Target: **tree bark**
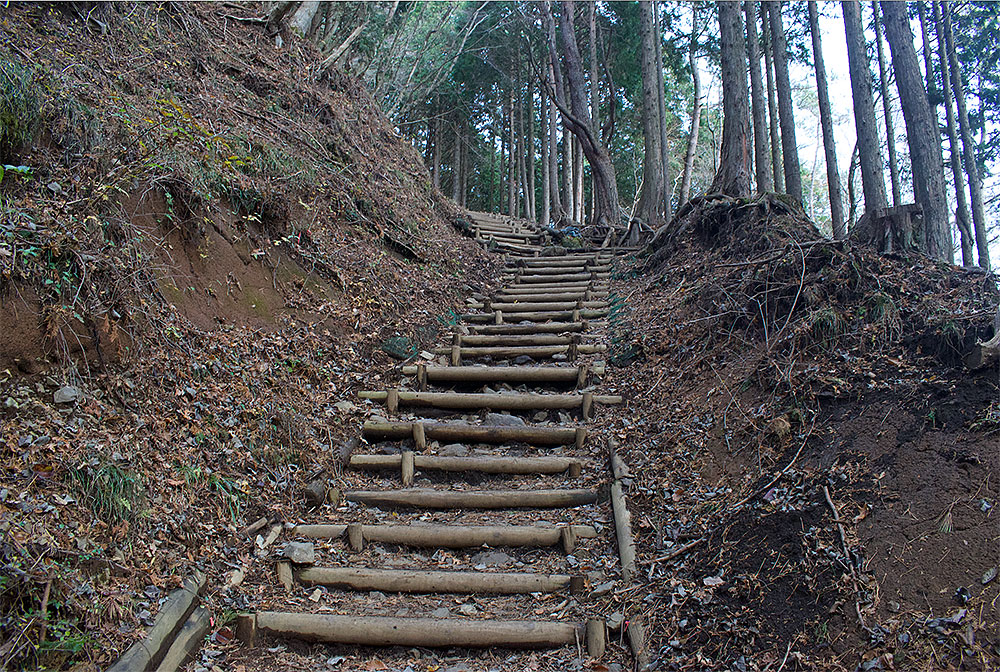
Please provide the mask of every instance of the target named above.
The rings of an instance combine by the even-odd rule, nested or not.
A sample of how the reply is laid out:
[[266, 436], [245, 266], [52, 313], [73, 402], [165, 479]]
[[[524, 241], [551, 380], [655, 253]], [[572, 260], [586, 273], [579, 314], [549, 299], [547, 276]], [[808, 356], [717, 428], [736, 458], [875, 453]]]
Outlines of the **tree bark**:
[[461, 181], [460, 177], [461, 169], [461, 148], [462, 142], [460, 126], [457, 119], [454, 126], [454, 134], [452, 154], [452, 198], [455, 202], [460, 204], [461, 200]]
[[534, 121], [535, 117], [534, 98], [534, 85], [529, 83], [528, 88], [528, 94], [527, 109], [528, 113], [527, 162], [526, 168], [527, 174], [527, 183], [529, 211], [528, 218], [532, 221], [537, 221], [537, 216], [535, 184], [535, 168], [536, 164], [535, 141], [535, 130]]
[[916, 200], [923, 207], [923, 250], [933, 258], [952, 262], [954, 257], [947, 207], [940, 133], [936, 117], [928, 100], [915, 50], [905, 3], [881, 2], [886, 35], [889, 42], [894, 74], [906, 124], [908, 145], [910, 151]]
[[826, 164], [833, 236], [838, 240], [844, 239], [846, 235], [839, 173], [834, 135], [834, 131], [822, 45], [817, 4], [815, 0], [811, 0], [808, 4], [809, 21], [817, 83], [817, 88]]
[[433, 109], [433, 121], [431, 126], [432, 130], [431, 136], [433, 145], [432, 150], [431, 174], [433, 187], [440, 190], [441, 184], [440, 176], [441, 172], [441, 126], [440, 109], [437, 104]]
[[653, 4], [655, 47], [656, 45], [657, 99], [659, 111], [660, 143], [663, 180], [663, 218], [666, 223], [672, 218], [672, 203], [673, 181], [670, 168], [670, 155], [665, 95], [664, 66], [662, 48], [662, 31], [658, 4], [658, 0], [654, 0]]
[[893, 207], [901, 205], [901, 188], [894, 127], [891, 102], [889, 96], [888, 78], [883, 44], [882, 23], [877, 2], [873, 2], [874, 22], [879, 70], [879, 83], [884, 116], [888, 151]]
[[745, 14], [751, 88], [751, 102], [754, 148], [754, 163], [757, 192], [762, 193], [773, 191], [773, 182], [767, 152], [767, 125], [763, 86], [760, 68], [760, 48], [756, 26], [757, 6], [756, 0], [745, 0]]
[[662, 222], [663, 180], [659, 109], [657, 92], [658, 84], [656, 54], [654, 39], [654, 24], [650, 0], [640, 0], [638, 7], [640, 15], [640, 59], [642, 86], [642, 95], [641, 118], [644, 142], [642, 185], [636, 215], [648, 225], [656, 229]]
[[550, 178], [549, 149], [549, 104], [544, 85], [540, 89], [540, 120], [541, 176], [542, 180], [541, 189], [542, 200], [541, 215], [541, 226], [547, 229], [550, 225], [551, 207]]
[[[588, 109], [582, 64], [576, 40], [573, 14], [574, 0], [563, 0], [563, 8], [560, 23], [568, 82], [569, 105], [560, 100], [559, 109], [571, 132], [579, 138], [581, 147], [591, 166], [595, 195], [595, 223], [614, 228], [619, 226], [621, 216], [614, 167], [610, 155], [600, 139], [600, 130], [595, 128]], [[547, 0], [545, 7], [549, 32], [550, 59], [555, 67], [558, 63], [558, 54], [556, 50], [554, 21]]]
[[887, 208], [885, 188], [874, 109], [868, 56], [858, 0], [843, 0], [842, 5], [844, 17], [850, 76], [852, 87], [852, 96], [857, 136], [859, 159], [862, 175], [862, 190], [864, 195], [866, 212], [872, 213]]
[[558, 112], [555, 98], [556, 92], [561, 86], [561, 76], [558, 82], [554, 73], [554, 67], [550, 61], [549, 68], [549, 79], [552, 93], [549, 97], [549, 161], [551, 205], [551, 217], [554, 224], [559, 225], [565, 216], [560, 195], [558, 166], [559, 162], [558, 121]]
[[916, 2], [917, 9], [922, 41], [921, 46], [924, 63], [925, 81], [927, 94], [933, 110], [938, 105], [936, 101], [940, 98], [933, 66], [929, 37], [927, 27], [927, 20], [924, 2]]
[[950, 4], [946, 2], [944, 8], [945, 41], [948, 53], [951, 81], [957, 106], [959, 126], [963, 149], [962, 156], [970, 191], [973, 224], [975, 232], [979, 267], [989, 271], [991, 267], [985, 218], [985, 213], [981, 190], [980, 174], [975, 155], [975, 146], [969, 121], [961, 70], [958, 61], [950, 11]]
[[785, 192], [801, 204], [802, 198], [801, 172], [796, 138], [792, 96], [788, 67], [787, 49], [782, 18], [782, 5], [780, 0], [765, 0], [768, 10], [772, 38], [771, 42], [774, 64], [782, 142], [782, 152], [785, 186]]
[[746, 57], [741, 12], [739, 3], [721, 0], [717, 4], [719, 16], [721, 47], [721, 67], [723, 87], [723, 134], [719, 170], [712, 184], [711, 191], [738, 197], [744, 197], [750, 194], [750, 131]]
[[779, 127], [773, 69], [773, 59], [771, 46], [771, 31], [764, 4], [760, 3], [759, 8], [762, 26], [763, 46], [767, 92], [772, 179], [772, 184], [775, 191], [783, 194], [785, 190], [783, 171], [781, 165], [781, 139], [779, 133]]
[[583, 152], [579, 140], [574, 139], [574, 189], [575, 221], [583, 223], [584, 203], [584, 181]]
[[697, 63], [698, 35], [698, 14], [697, 5], [692, 3], [691, 7], [692, 15], [692, 32], [689, 44], [689, 65], [692, 73], [693, 95], [693, 106], [691, 120], [691, 126], [686, 151], [678, 202], [682, 205], [689, 200], [694, 161], [699, 137], [702, 102], [701, 81]]
[[961, 149], [956, 128], [955, 114], [952, 103], [952, 93], [944, 28], [940, 2], [935, 0], [933, 7], [935, 30], [937, 36], [939, 61], [942, 77], [942, 96], [946, 114], [946, 125], [950, 151], [949, 162], [951, 166], [956, 196], [956, 223], [960, 232], [961, 248], [963, 265], [967, 267], [975, 266], [972, 248], [975, 242], [966, 192], [966, 184], [961, 162]]

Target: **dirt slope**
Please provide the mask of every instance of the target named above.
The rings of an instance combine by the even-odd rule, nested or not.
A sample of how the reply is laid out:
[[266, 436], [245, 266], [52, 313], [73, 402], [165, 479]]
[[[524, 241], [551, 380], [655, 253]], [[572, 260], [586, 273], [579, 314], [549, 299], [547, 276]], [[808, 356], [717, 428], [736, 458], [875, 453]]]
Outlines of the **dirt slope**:
[[455, 232], [450, 208], [430, 182], [416, 151], [397, 135], [361, 87], [335, 73], [320, 74], [310, 46], [295, 40], [278, 49], [258, 25], [231, 18], [252, 17], [258, 6], [186, 3], [106, 5], [86, 19], [67, 4], [13, 4], [1, 12], [0, 44], [7, 70], [25, 76], [34, 100], [30, 140], [6, 152], [2, 162], [31, 167], [31, 177], [8, 173], [0, 185], [0, 465], [0, 613], [0, 668], [103, 668], [150, 624], [162, 599], [196, 564], [217, 578], [246, 559], [237, 554], [234, 532], [261, 515], [289, 519], [305, 478], [336, 463], [342, 442], [358, 422], [344, 401], [399, 358], [411, 355], [445, 323], [464, 284], [496, 274], [477, 246]]
[[997, 370], [967, 372], [960, 359], [976, 340], [991, 337], [998, 296], [995, 277], [914, 257], [885, 257], [851, 244], [826, 242], [800, 212], [771, 197], [749, 202], [705, 201], [679, 222], [680, 231], [632, 274], [622, 274], [617, 291], [630, 297], [633, 313], [620, 335], [616, 354], [618, 389], [632, 394], [627, 413], [607, 434], [618, 442], [637, 475], [630, 493], [646, 574], [643, 589], [622, 606], [651, 622], [653, 655], [661, 669], [997, 670], [1000, 653], [997, 566], [1000, 559], [1000, 529], [995, 511], [1000, 498], [1000, 377]]

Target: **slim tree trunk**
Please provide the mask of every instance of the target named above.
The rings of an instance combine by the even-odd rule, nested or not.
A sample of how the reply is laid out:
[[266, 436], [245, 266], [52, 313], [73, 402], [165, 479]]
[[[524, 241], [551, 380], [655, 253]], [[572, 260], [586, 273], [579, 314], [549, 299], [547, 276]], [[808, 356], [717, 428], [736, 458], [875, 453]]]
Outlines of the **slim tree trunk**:
[[781, 161], [781, 139], [779, 133], [779, 126], [773, 68], [773, 54], [771, 46], [771, 31], [769, 22], [767, 17], [768, 13], [763, 3], [760, 3], [760, 14], [762, 27], [766, 82], [769, 124], [772, 182], [774, 190], [779, 193], [785, 193], [784, 178]]
[[858, 0], [843, 0], [842, 7], [844, 16], [849, 68], [852, 88], [852, 95], [858, 146], [859, 161], [862, 175], [862, 190], [864, 195], [866, 211], [872, 213], [887, 208], [885, 188], [874, 109], [868, 56]]
[[773, 182], [767, 152], [767, 125], [763, 86], [760, 68], [760, 48], [756, 26], [757, 6], [756, 0], [745, 0], [745, 14], [751, 88], [751, 101], [754, 147], [754, 166], [758, 193], [773, 191]]
[[658, 96], [657, 91], [658, 85], [656, 53], [652, 4], [649, 0], [640, 0], [638, 7], [640, 15], [640, 59], [642, 86], [642, 97], [641, 118], [644, 142], [642, 183], [637, 210], [637, 216], [649, 225], [655, 228], [661, 223], [663, 185], [662, 158], [662, 150], [660, 144], [660, 130]]
[[892, 198], [892, 203], [894, 207], [901, 204], [901, 189], [894, 127], [889, 90], [886, 63], [883, 44], [882, 24], [878, 3], [873, 1], [874, 22], [879, 70], [879, 81], [885, 124], [890, 171]]
[[774, 62], [782, 142], [782, 153], [786, 193], [802, 204], [802, 195], [801, 174], [796, 137], [791, 86], [789, 76], [787, 51], [782, 18], [782, 5], [780, 0], [765, 0], [768, 10], [772, 39], [771, 44]]
[[583, 223], [584, 201], [584, 165], [582, 148], [578, 139], [574, 139], [574, 193], [575, 215], [575, 221]]
[[461, 133], [459, 124], [457, 118], [454, 124], [454, 133], [452, 151], [452, 200], [460, 204], [461, 186], [460, 174], [461, 170]]
[[441, 171], [441, 127], [440, 108], [435, 105], [433, 122], [431, 127], [433, 131], [431, 135], [433, 144], [432, 153], [432, 168], [431, 172], [433, 185], [436, 189], [440, 189], [441, 185], [440, 175]]
[[927, 28], [927, 20], [924, 2], [916, 2], [917, 9], [922, 41], [921, 45], [924, 64], [926, 90], [933, 109], [936, 105], [936, 101], [940, 96], [936, 82], [935, 72], [933, 65], [929, 36]]
[[[555, 98], [549, 97], [549, 160], [551, 207], [551, 216], [555, 224], [561, 223], [564, 215], [560, 194], [558, 172], [559, 151], [558, 136], [558, 112]], [[549, 63], [549, 78], [551, 90], [555, 93], [560, 85], [555, 79], [553, 65]]]
[[[592, 0], [588, 3], [589, 35], [589, 68], [591, 117], [595, 128], [601, 128], [600, 113], [600, 86], [598, 56], [598, 42], [596, 12], [596, 0]], [[593, 210], [594, 192], [593, 187], [591, 183], [591, 194], [589, 206], [589, 221], [593, 222]]]
[[740, 5], [736, 2], [721, 0], [717, 3], [719, 18], [721, 46], [721, 65], [723, 88], [723, 135], [719, 170], [712, 184], [711, 191], [739, 197], [747, 196], [750, 192], [750, 162], [751, 158], [749, 108], [747, 77], [747, 65]]
[[818, 10], [816, 0], [811, 0], [808, 4], [809, 21], [817, 83], [818, 100], [826, 163], [832, 227], [834, 238], [840, 240], [846, 237], [843, 208], [832, 117], [825, 66], [822, 49]]
[[535, 185], [535, 168], [536, 164], [535, 141], [535, 133], [534, 120], [535, 116], [534, 97], [534, 89], [533, 84], [529, 83], [528, 88], [527, 114], [528, 120], [527, 155], [526, 159], [527, 163], [526, 167], [527, 175], [528, 206], [529, 210], [528, 217], [531, 221], [537, 221], [537, 215]]
[[690, 131], [685, 155], [685, 159], [680, 188], [678, 203], [683, 204], [689, 200], [693, 168], [700, 130], [700, 122], [702, 107], [701, 81], [697, 63], [698, 35], [698, 14], [697, 5], [692, 4], [692, 32], [689, 44], [689, 63], [692, 75], [693, 93], [693, 105]]
[[662, 47], [662, 32], [658, 0], [654, 0], [653, 5], [655, 44], [656, 48], [657, 98], [659, 113], [660, 143], [663, 180], [663, 215], [665, 223], [672, 218], [672, 194], [673, 180], [670, 168], [670, 155], [665, 96], [664, 65]]
[[965, 267], [975, 266], [973, 254], [974, 236], [966, 192], [966, 185], [961, 163], [961, 153], [956, 126], [955, 114], [952, 103], [952, 93], [944, 28], [940, 2], [936, 0], [933, 4], [934, 23], [938, 46], [938, 55], [942, 78], [942, 96], [946, 114], [946, 125], [950, 151], [949, 162], [951, 166], [956, 196], [956, 223], [960, 233], [962, 260]]
[[564, 124], [563, 127], [562, 150], [563, 167], [562, 182], [564, 209], [568, 218], [572, 221], [575, 217], [574, 184], [574, 178], [573, 171], [575, 164], [573, 158], [573, 147], [572, 136]]
[[962, 156], [970, 191], [972, 214], [977, 247], [978, 265], [987, 271], [991, 268], [979, 169], [975, 155], [975, 146], [969, 121], [962, 75], [957, 55], [950, 10], [950, 3], [946, 2], [944, 8], [945, 37], [952, 85], [957, 106], [959, 127], [963, 147]]
[[940, 133], [936, 117], [928, 100], [915, 50], [905, 3], [881, 2], [886, 35], [889, 42], [894, 74], [903, 112], [911, 158], [915, 194], [923, 209], [923, 250], [933, 258], [953, 262], [953, 247], [947, 208]]
[[540, 90], [540, 120], [541, 176], [542, 180], [541, 189], [542, 200], [541, 215], [541, 226], [546, 229], [551, 225], [551, 207], [549, 145], [549, 105], [544, 85]]

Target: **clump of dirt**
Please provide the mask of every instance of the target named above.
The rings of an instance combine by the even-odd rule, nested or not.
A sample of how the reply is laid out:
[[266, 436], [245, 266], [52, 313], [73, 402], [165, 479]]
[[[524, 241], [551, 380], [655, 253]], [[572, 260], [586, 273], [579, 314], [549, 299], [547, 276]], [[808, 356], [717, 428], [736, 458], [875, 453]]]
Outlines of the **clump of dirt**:
[[638, 275], [621, 271], [616, 292], [628, 297], [631, 309], [618, 329], [619, 368], [612, 369], [610, 385], [631, 394], [627, 413], [608, 429], [636, 476], [628, 492], [644, 567], [641, 600], [622, 603], [625, 612], [644, 617], [651, 632], [651, 652], [660, 669], [913, 669], [990, 669], [1000, 662], [996, 529], [1000, 379], [996, 370], [968, 371], [961, 362], [974, 343], [990, 339], [999, 296], [995, 276], [910, 255], [880, 255], [858, 243], [825, 240], [800, 210], [776, 196], [751, 199], [697, 198], [657, 238], [649, 256], [637, 262]]
[[296, 39], [279, 49], [252, 18], [257, 6], [201, 3], [101, 4], [84, 14], [73, 4], [16, 4], [5, 10], [0, 49], [24, 71], [38, 103], [31, 134], [8, 160], [28, 168], [5, 175], [0, 185], [0, 514], [0, 667], [104, 668], [150, 625], [165, 594], [196, 566], [212, 576], [208, 600], [217, 613], [247, 607], [234, 597], [218, 598], [219, 584], [233, 568], [254, 563], [240, 530], [258, 518], [293, 520], [303, 508], [302, 487], [319, 476], [335, 480], [347, 442], [369, 409], [356, 401], [356, 390], [379, 386], [381, 373], [420, 349], [461, 310], [458, 297], [498, 275], [495, 262], [454, 228], [459, 213], [433, 188], [417, 151], [394, 131], [361, 85], [335, 72], [320, 72], [314, 47]]

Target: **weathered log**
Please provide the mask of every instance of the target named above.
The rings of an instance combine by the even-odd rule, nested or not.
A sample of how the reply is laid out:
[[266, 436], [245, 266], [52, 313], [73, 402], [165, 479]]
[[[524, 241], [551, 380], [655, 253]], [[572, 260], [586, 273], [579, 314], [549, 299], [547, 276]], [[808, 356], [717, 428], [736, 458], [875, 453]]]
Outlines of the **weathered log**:
[[540, 283], [529, 285], [510, 285], [502, 289], [503, 293], [512, 294], [526, 294], [530, 295], [555, 291], [570, 291], [574, 290], [585, 291], [589, 289], [593, 291], [599, 291], [608, 290], [608, 283], [600, 282], [583, 281], [579, 282], [562, 282]]
[[966, 367], [971, 370], [976, 370], [992, 366], [1000, 362], [1000, 329], [998, 329], [995, 335], [989, 341], [983, 342], [977, 342], [970, 353], [966, 356], [965, 361]]
[[183, 665], [193, 658], [200, 647], [211, 624], [211, 613], [204, 607], [198, 605], [186, 620], [167, 650], [162, 660], [156, 668], [156, 672], [175, 672]]
[[635, 662], [635, 669], [641, 671], [647, 670], [650, 663], [650, 657], [646, 647], [646, 641], [644, 625], [641, 616], [636, 616], [630, 620], [626, 630], [630, 646]]
[[[531, 445], [570, 445], [583, 440], [579, 438], [581, 434], [586, 438], [586, 428], [561, 427], [507, 426], [473, 425], [460, 423], [423, 422], [426, 438], [446, 443], [462, 441], [499, 444], [519, 442]], [[403, 439], [411, 437], [413, 423], [409, 422], [389, 423], [368, 421], [364, 424], [363, 432], [366, 439], [373, 440]]]
[[[417, 618], [369, 617], [298, 613], [259, 612], [248, 616], [256, 621], [253, 631], [265, 631], [315, 642], [372, 646], [460, 647], [553, 648], [572, 645], [586, 636], [584, 626], [580, 624], [531, 621], [502, 621]], [[252, 629], [244, 625], [241, 630]]]
[[[593, 354], [607, 351], [607, 345], [579, 344], [570, 343], [566, 345], [522, 346], [509, 346], [459, 347], [458, 351], [461, 358], [488, 357], [499, 359], [506, 359], [527, 356], [534, 358], [546, 358], [561, 354], [570, 354], [575, 347], [576, 354]], [[445, 348], [433, 348], [432, 353], [437, 354], [450, 354], [455, 352], [454, 346]]]
[[539, 346], [566, 345], [579, 341], [579, 336], [553, 334], [551, 335], [462, 335], [461, 345], [466, 347], [475, 346]]
[[607, 279], [611, 274], [607, 272], [585, 272], [583, 273], [569, 273], [554, 275], [541, 275], [535, 274], [518, 276], [517, 281], [520, 284], [528, 284], [551, 283], [581, 281], [590, 281]]
[[[439, 548], [473, 548], [485, 545], [492, 547], [551, 547], [561, 544], [564, 528], [569, 527], [576, 538], [594, 538], [598, 535], [594, 527], [581, 525], [545, 526], [534, 525], [471, 526], [424, 524], [408, 525], [358, 525], [363, 540], [405, 546]], [[341, 524], [324, 525], [298, 525], [292, 530], [296, 535], [314, 538], [341, 538], [348, 530], [348, 526]]]
[[526, 334], [549, 333], [578, 333], [586, 331], [591, 325], [596, 326], [600, 324], [586, 321], [579, 322], [566, 322], [492, 325], [470, 325], [470, 330], [479, 334]]
[[568, 508], [597, 502], [597, 492], [587, 489], [517, 490], [444, 491], [425, 488], [412, 488], [392, 491], [349, 491], [344, 493], [345, 500], [382, 508], [415, 508], [445, 510], [450, 509], [502, 509], [525, 508]]
[[523, 300], [493, 301], [486, 304], [470, 304], [466, 306], [471, 309], [478, 309], [501, 310], [507, 313], [512, 313], [555, 310], [572, 310], [578, 308], [588, 308], [597, 309], [610, 307], [608, 301], [602, 300], [547, 301]]
[[[574, 310], [556, 311], [517, 312], [511, 315], [511, 321], [569, 321], [574, 322], [607, 316], [609, 309], [572, 309]], [[460, 315], [461, 320], [472, 323], [490, 323], [503, 324], [503, 311], [496, 311], [492, 313], [472, 313]]]
[[592, 658], [598, 660], [602, 658], [606, 649], [606, 628], [604, 620], [600, 619], [589, 619], [586, 623], [586, 644], [588, 655]]
[[[568, 471], [575, 465], [580, 466], [580, 459], [550, 456], [536, 457], [478, 456], [463, 457], [420, 455], [413, 455], [414, 468], [421, 469], [459, 472], [468, 471], [496, 474], [556, 474]], [[352, 455], [349, 466], [358, 469], [393, 469], [400, 468], [403, 461], [403, 455]]]
[[[582, 408], [585, 401], [585, 395], [577, 394], [487, 393], [430, 392], [390, 391], [360, 391], [359, 398], [385, 402], [390, 393], [395, 392], [400, 405], [409, 406], [426, 406], [442, 409], [483, 409], [487, 408], [497, 410], [549, 410]], [[593, 395], [593, 401], [600, 404], [613, 405], [622, 403], [622, 397], [615, 395]]]
[[511, 269], [503, 273], [514, 276], [521, 275], [562, 275], [574, 273], [611, 273], [611, 266], [607, 264], [592, 264], [583, 262], [575, 265], [534, 265], [528, 268], [518, 269]]
[[298, 579], [306, 585], [321, 585], [351, 590], [413, 593], [494, 594], [523, 594], [536, 592], [549, 593], [569, 589], [573, 576], [558, 574], [474, 572], [470, 571], [433, 571], [378, 569], [347, 567], [309, 567], [298, 572]]
[[622, 569], [622, 575], [625, 582], [630, 582], [635, 575], [636, 569], [636, 553], [631, 524], [631, 515], [627, 508], [623, 491], [621, 480], [614, 480], [611, 487], [611, 497], [618, 548]]
[[553, 301], [557, 301], [600, 300], [609, 298], [609, 292], [606, 290], [599, 291], [585, 290], [579, 290], [561, 291], [555, 290], [542, 293], [525, 294], [509, 293], [502, 289], [496, 296], [496, 300], [501, 302], [530, 301], [548, 302]]
[[145, 637], [135, 642], [116, 663], [109, 668], [108, 672], [129, 672], [154, 669], [164, 658], [170, 646], [199, 602], [199, 595], [206, 585], [207, 577], [197, 570], [192, 576], [185, 580], [181, 588], [174, 590], [161, 607], [153, 625], [147, 633]]
[[[589, 375], [602, 375], [606, 372], [603, 364], [588, 365], [584, 364], [576, 367], [560, 366], [465, 366], [461, 367], [423, 366], [425, 380], [436, 383], [489, 383], [496, 382], [519, 383], [552, 383], [580, 385], [581, 381], [585, 384]], [[403, 375], [420, 375], [420, 366], [403, 366]], [[509, 336], [487, 336], [479, 338], [509, 338]], [[465, 339], [476, 338], [467, 335]]]

